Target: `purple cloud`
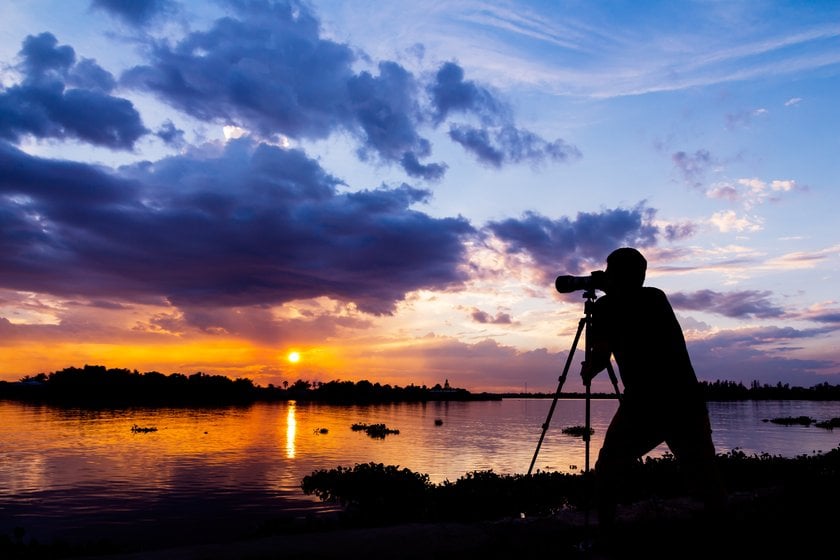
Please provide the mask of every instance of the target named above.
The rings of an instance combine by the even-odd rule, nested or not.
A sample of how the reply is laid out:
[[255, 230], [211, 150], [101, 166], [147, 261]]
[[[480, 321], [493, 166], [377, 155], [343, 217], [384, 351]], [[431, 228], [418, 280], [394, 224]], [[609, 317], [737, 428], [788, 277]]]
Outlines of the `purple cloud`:
[[790, 327], [766, 327], [760, 328], [723, 331], [701, 339], [688, 341], [688, 347], [694, 367], [700, 379], [707, 381], [723, 380], [742, 382], [747, 385], [757, 379], [763, 384], [789, 383], [796, 386], [810, 387], [825, 381], [826, 375], [835, 373], [839, 364], [836, 360], [803, 359], [794, 354], [795, 348], [788, 347], [793, 340], [810, 339], [825, 333], [826, 329], [814, 329], [800, 330]]
[[471, 317], [475, 322], [483, 324], [512, 324], [513, 321], [508, 313], [499, 312], [494, 316], [487, 312], [474, 307], [471, 312]]
[[486, 88], [464, 78], [464, 70], [455, 63], [449, 62], [442, 65], [437, 73], [435, 82], [428, 87], [433, 106], [433, 119], [438, 124], [453, 113], [477, 116], [481, 122], [481, 127], [463, 124], [451, 124], [449, 132], [450, 138], [476, 157], [483, 163], [498, 167], [505, 163], [529, 162], [536, 165], [548, 159], [562, 163], [582, 156], [577, 148], [559, 139], [550, 142], [527, 130], [514, 126], [511, 109], [499, 100]]
[[351, 47], [321, 37], [319, 21], [306, 5], [295, 2], [255, 2], [236, 2], [237, 16], [218, 19], [208, 30], [192, 32], [176, 43], [158, 42], [150, 45], [148, 63], [127, 70], [121, 77], [122, 85], [153, 93], [165, 102], [194, 117], [207, 122], [244, 127], [266, 138], [279, 134], [295, 139], [323, 139], [335, 133], [348, 133], [359, 142], [358, 155], [361, 159], [400, 165], [412, 177], [433, 181], [440, 180], [448, 168], [445, 162], [424, 163], [432, 154], [431, 142], [421, 134], [422, 127], [437, 127], [451, 115], [478, 116], [484, 128], [473, 131], [459, 124], [450, 131], [450, 137], [484, 162], [497, 166], [510, 163], [554, 161], [563, 162], [580, 156], [576, 148], [560, 140], [548, 141], [514, 125], [510, 109], [489, 90], [464, 78], [464, 70], [454, 63], [444, 63], [428, 84], [394, 61], [380, 61], [374, 71], [353, 69], [359, 58]]
[[442, 65], [436, 74], [434, 82], [427, 87], [428, 91], [431, 96], [435, 122], [439, 124], [445, 120], [452, 113], [470, 114], [478, 116], [484, 124], [492, 125], [502, 121], [509, 121], [511, 117], [509, 108], [498, 100], [488, 89], [470, 80], [465, 80], [464, 70], [458, 65], [452, 62], [447, 62]]
[[27, 37], [19, 54], [22, 60], [18, 67], [24, 77], [20, 84], [0, 90], [0, 137], [15, 142], [23, 135], [30, 134], [39, 138], [73, 138], [96, 145], [117, 149], [131, 149], [137, 140], [149, 132], [143, 125], [139, 114], [129, 100], [108, 95], [115, 82], [112, 76], [93, 61], [85, 58], [77, 64], [74, 50], [68, 46], [59, 46], [56, 38], [50, 32]]
[[186, 141], [184, 137], [184, 131], [176, 127], [172, 121], [168, 120], [154, 133], [166, 144], [178, 149], [182, 148], [186, 145]]
[[747, 290], [726, 293], [716, 292], [712, 290], [702, 290], [691, 293], [676, 292], [669, 296], [673, 306], [678, 309], [696, 310], [719, 314], [729, 317], [747, 317], [764, 318], [779, 317], [785, 314], [784, 310], [772, 304], [768, 299], [772, 292]]
[[699, 188], [703, 183], [707, 171], [714, 162], [711, 153], [707, 150], [701, 149], [692, 154], [681, 151], [677, 152], [672, 155], [672, 161], [682, 175], [685, 181], [692, 187]]
[[134, 26], [142, 27], [147, 25], [161, 15], [175, 13], [177, 6], [172, 0], [92, 0], [91, 7], [95, 9], [100, 9], [128, 24]]
[[215, 157], [181, 156], [125, 167], [116, 172], [81, 164], [35, 158], [5, 144], [0, 152], [0, 191], [3, 227], [0, 234], [0, 286], [71, 297], [119, 298], [148, 301], [163, 298], [182, 307], [260, 305], [323, 296], [355, 303], [361, 310], [377, 314], [389, 313], [408, 291], [422, 288], [435, 289], [456, 285], [463, 280], [460, 265], [465, 257], [464, 238], [475, 232], [464, 218], [435, 219], [410, 207], [426, 200], [430, 193], [407, 185], [341, 194], [335, 188], [341, 183], [301, 152], [238, 140]]
[[592, 268], [603, 268], [606, 256], [613, 250], [621, 246], [648, 247], [655, 245], [659, 230], [653, 223], [655, 210], [640, 205], [632, 209], [621, 209], [607, 210], [600, 213], [578, 213], [574, 220], [565, 217], [553, 220], [533, 212], [527, 212], [523, 218], [488, 223], [487, 230], [507, 244], [507, 251], [511, 253], [528, 253], [545, 273], [546, 277], [553, 279], [558, 273], [569, 274], [590, 273]]

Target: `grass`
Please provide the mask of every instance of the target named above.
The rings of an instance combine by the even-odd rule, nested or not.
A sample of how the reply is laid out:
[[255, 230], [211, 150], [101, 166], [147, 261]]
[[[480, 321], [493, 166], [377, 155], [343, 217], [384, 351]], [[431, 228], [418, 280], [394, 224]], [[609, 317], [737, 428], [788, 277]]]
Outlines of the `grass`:
[[[592, 473], [574, 474], [538, 471], [532, 475], [495, 473], [491, 470], [470, 472], [453, 482], [431, 483], [427, 475], [396, 466], [371, 463], [314, 472], [302, 480], [304, 494], [315, 496], [326, 502], [342, 506], [346, 519], [355, 523], [431, 522], [488, 520], [506, 517], [549, 515], [564, 509], [582, 509], [590, 506]], [[718, 456], [719, 467], [729, 493], [757, 493], [772, 488], [791, 496], [824, 498], [828, 496], [840, 497], [840, 447], [828, 452], [789, 458], [765, 454], [749, 456], [738, 449]], [[621, 502], [628, 504], [652, 498], [665, 499], [688, 495], [682, 471], [672, 454], [656, 458], [648, 457], [627, 474]]]

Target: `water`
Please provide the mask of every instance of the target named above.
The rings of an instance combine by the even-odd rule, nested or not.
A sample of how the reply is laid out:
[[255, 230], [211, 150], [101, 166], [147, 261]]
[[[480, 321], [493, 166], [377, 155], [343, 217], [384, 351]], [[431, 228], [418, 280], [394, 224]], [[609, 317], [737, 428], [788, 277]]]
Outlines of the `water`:
[[[396, 465], [429, 475], [432, 482], [453, 481], [474, 470], [490, 470], [502, 474], [527, 473], [552, 399], [507, 399], [498, 401], [342, 406], [311, 403], [276, 403], [237, 407], [200, 409], [144, 408], [93, 411], [0, 401], [0, 534], [9, 534], [14, 527], [23, 527], [29, 536], [44, 541], [58, 538], [68, 540], [106, 536], [119, 542], [141, 542], [153, 537], [165, 545], [196, 540], [196, 527], [209, 539], [245, 534], [269, 518], [319, 515], [332, 509], [299, 489], [303, 477], [317, 470], [372, 462]], [[739, 449], [749, 454], [767, 453], [789, 457], [827, 451], [840, 445], [840, 433], [811, 426], [784, 426], [765, 421], [771, 418], [808, 416], [819, 421], [840, 417], [840, 402], [785, 401], [709, 403], [715, 443], [719, 452]], [[587, 466], [586, 446], [581, 439], [561, 433], [563, 427], [584, 425], [584, 400], [559, 400], [538, 455], [534, 469], [577, 473]], [[589, 447], [591, 467], [617, 403], [613, 400], [591, 400], [591, 425], [595, 432]], [[378, 440], [350, 428], [353, 423], [383, 424], [400, 432]], [[132, 433], [133, 425], [158, 428], [148, 433]], [[668, 451], [663, 445], [650, 454], [656, 456]]]

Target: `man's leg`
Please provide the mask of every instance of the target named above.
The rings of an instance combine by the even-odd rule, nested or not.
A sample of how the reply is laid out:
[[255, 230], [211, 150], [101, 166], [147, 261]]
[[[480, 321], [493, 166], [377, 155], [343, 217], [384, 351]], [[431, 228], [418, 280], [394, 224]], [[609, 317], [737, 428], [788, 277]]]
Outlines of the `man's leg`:
[[666, 442], [677, 460], [686, 473], [694, 491], [698, 493], [703, 501], [705, 510], [710, 513], [721, 512], [726, 506], [726, 492], [718, 466], [709, 418], [707, 413], [699, 413], [680, 422], [680, 429], [675, 431], [673, 437], [669, 437]]
[[622, 403], [619, 407], [609, 426], [595, 466], [596, 500], [600, 527], [607, 530], [614, 525], [619, 495], [627, 474], [639, 458], [662, 442], [664, 438], [659, 436], [654, 426], [642, 411], [636, 411]]

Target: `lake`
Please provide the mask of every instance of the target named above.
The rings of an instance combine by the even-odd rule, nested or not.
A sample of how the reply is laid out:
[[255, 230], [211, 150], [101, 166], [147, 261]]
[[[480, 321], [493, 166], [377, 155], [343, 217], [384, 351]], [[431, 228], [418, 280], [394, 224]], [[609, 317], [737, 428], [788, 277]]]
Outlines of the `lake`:
[[[301, 492], [301, 479], [316, 470], [372, 462], [396, 465], [429, 475], [432, 482], [453, 481], [476, 469], [505, 474], [527, 473], [553, 399], [506, 399], [498, 401], [442, 402], [347, 406], [312, 403], [263, 403], [240, 407], [90, 410], [0, 401], [0, 536], [22, 526], [27, 536], [44, 542], [108, 537], [118, 542], [139, 543], [152, 538], [167, 546], [195, 541], [199, 530], [208, 539], [247, 533], [272, 516], [290, 519], [322, 515], [334, 509]], [[743, 401], [709, 403], [715, 443], [719, 453], [739, 448], [748, 454], [769, 454], [789, 457], [827, 451], [840, 445], [840, 433], [812, 426], [784, 426], [765, 421], [772, 418], [807, 416], [819, 421], [840, 417], [840, 401]], [[561, 433], [564, 427], [584, 425], [585, 401], [560, 399], [537, 457], [534, 470], [581, 472], [586, 464], [586, 446], [582, 439]], [[594, 464], [604, 433], [617, 404], [615, 400], [591, 400], [590, 467]], [[383, 424], [400, 432], [378, 439], [350, 428], [354, 424]], [[668, 450], [664, 446], [651, 453], [657, 457]], [[157, 430], [132, 432], [133, 426]]]

